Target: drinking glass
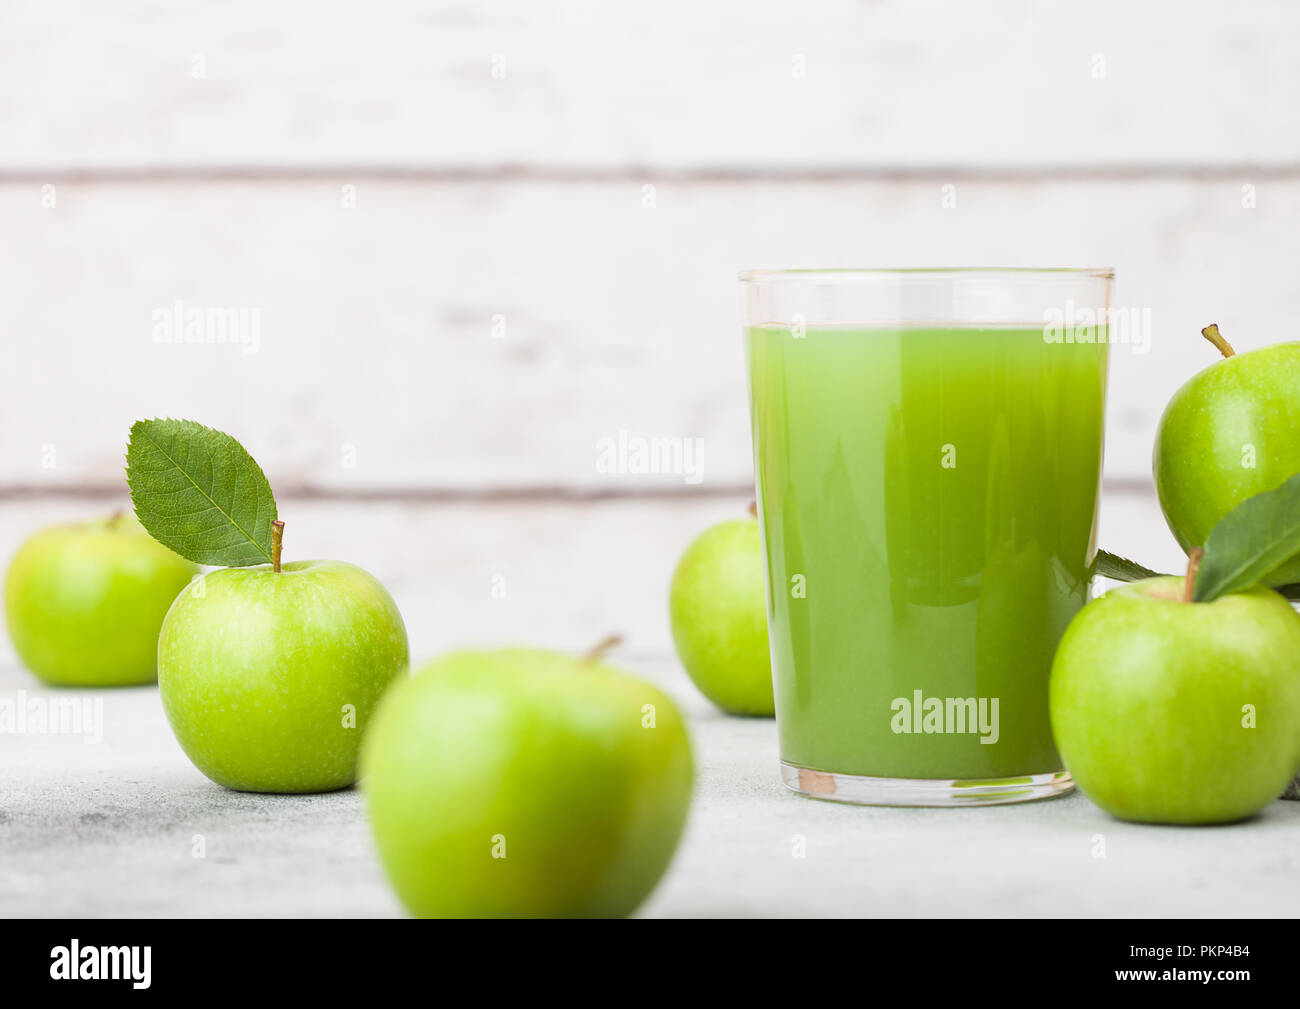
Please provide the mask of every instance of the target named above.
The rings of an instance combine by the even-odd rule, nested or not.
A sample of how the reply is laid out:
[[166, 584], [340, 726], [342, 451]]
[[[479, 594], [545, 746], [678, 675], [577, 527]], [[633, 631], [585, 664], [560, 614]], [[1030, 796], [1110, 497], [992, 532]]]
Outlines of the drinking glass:
[[769, 633], [783, 780], [792, 790], [823, 799], [888, 805], [950, 805], [1025, 801], [1060, 794], [1073, 786], [1053, 742], [1048, 713], [1048, 680], [1054, 651], [1068, 622], [1087, 601], [1094, 572], [1113, 275], [1109, 269], [754, 270], [741, 275], [757, 493], [766, 578]]

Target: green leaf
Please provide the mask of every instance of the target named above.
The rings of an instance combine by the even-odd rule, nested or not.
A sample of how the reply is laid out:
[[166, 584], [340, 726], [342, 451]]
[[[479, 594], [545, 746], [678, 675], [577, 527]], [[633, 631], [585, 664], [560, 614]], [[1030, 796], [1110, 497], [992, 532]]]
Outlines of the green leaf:
[[183, 557], [204, 565], [245, 566], [272, 562], [272, 523], [278, 516], [270, 485], [260, 467], [234, 437], [188, 420], [156, 419], [137, 421], [131, 428], [127, 452], [127, 480], [137, 517], [154, 538]]
[[1105, 577], [1122, 582], [1130, 582], [1153, 577], [1158, 577], [1162, 574], [1131, 560], [1104, 550], [1098, 550], [1096, 555], [1097, 573]]
[[1270, 574], [1300, 552], [1300, 474], [1296, 474], [1275, 489], [1248, 498], [1225, 515], [1210, 531], [1197, 575], [1193, 598], [1197, 602], [1207, 602], [1226, 594], [1247, 589], [1265, 581]]

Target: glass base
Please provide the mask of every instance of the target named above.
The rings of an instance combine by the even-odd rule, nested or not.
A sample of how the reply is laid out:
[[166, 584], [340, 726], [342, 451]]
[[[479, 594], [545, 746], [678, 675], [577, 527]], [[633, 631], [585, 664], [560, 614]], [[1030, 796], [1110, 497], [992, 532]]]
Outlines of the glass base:
[[822, 772], [783, 762], [781, 766], [782, 781], [793, 791], [812, 798], [854, 804], [892, 806], [946, 807], [977, 805], [997, 805], [1040, 800], [1066, 794], [1074, 788], [1073, 777], [1065, 770], [1003, 779], [911, 779], [872, 777]]

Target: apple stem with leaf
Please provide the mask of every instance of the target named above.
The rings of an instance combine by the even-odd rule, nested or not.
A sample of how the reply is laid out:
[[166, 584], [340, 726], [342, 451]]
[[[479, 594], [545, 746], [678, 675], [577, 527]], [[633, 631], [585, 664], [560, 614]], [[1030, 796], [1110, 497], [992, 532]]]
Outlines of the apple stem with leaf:
[[1211, 324], [1200, 331], [1203, 337], [1213, 344], [1221, 353], [1224, 358], [1229, 358], [1235, 355], [1235, 350], [1221, 334], [1217, 324]]
[[1194, 601], [1194, 592], [1197, 574], [1204, 552], [1202, 548], [1198, 547], [1192, 549], [1188, 555], [1188, 562], [1184, 579], [1182, 602], [1190, 603]]
[[[1191, 552], [1184, 588], [1191, 588], [1195, 602], [1209, 602], [1226, 594], [1244, 591], [1262, 584], [1293, 600], [1300, 600], [1300, 583], [1281, 583], [1273, 577], [1283, 564], [1300, 555], [1300, 472], [1275, 488], [1245, 499], [1220, 519], [1210, 531], [1193, 565]], [[1161, 573], [1115, 554], [1100, 549], [1097, 553], [1097, 571], [1105, 577], [1125, 582], [1158, 577]]]
[[276, 573], [281, 573], [281, 558], [283, 538], [284, 521], [277, 519], [272, 522], [271, 542], [272, 570]]

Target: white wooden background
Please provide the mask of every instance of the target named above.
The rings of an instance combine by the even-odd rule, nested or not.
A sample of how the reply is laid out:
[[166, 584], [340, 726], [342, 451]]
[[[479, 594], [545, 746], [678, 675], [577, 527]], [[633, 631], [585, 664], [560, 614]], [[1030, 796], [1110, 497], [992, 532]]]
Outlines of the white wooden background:
[[[187, 415], [237, 433], [264, 464], [280, 492], [441, 494], [682, 491], [681, 477], [598, 473], [596, 439], [618, 435], [705, 439], [704, 492], [742, 492], [751, 477], [735, 271], [752, 266], [1005, 264], [1117, 266], [1116, 304], [1152, 310], [1152, 352], [1114, 356], [1107, 471], [1111, 489], [1145, 488], [1153, 427], [1168, 393], [1214, 355], [1196, 333], [1213, 319], [1243, 348], [1288, 337], [1300, 311], [1300, 60], [1300, 4], [1277, 2], [860, 2], [398, 2], [369, 3], [9, 0], [0, 22], [0, 493], [115, 489], [127, 425], [140, 415]], [[152, 313], [179, 300], [190, 307], [243, 307], [261, 313], [260, 348], [156, 344]], [[943, 186], [956, 186], [957, 206], [941, 207]]]

